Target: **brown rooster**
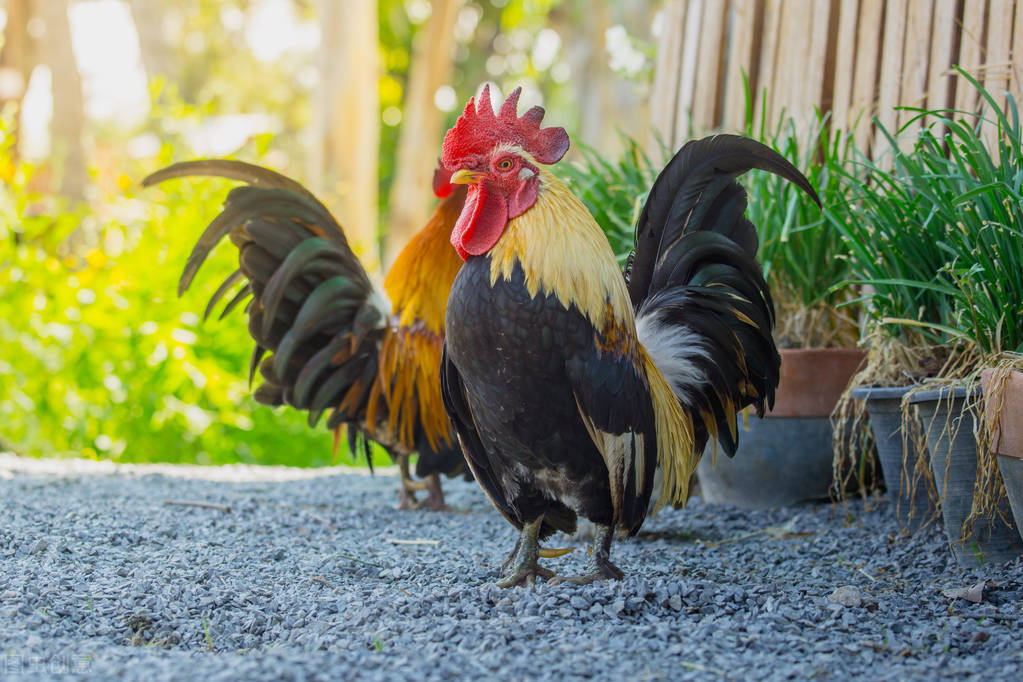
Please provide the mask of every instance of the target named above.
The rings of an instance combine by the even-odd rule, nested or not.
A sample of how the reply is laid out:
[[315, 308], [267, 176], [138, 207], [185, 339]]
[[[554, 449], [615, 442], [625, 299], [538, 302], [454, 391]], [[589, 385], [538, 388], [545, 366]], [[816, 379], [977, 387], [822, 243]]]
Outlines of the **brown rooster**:
[[[187, 290], [202, 263], [225, 235], [239, 250], [239, 266], [215, 292], [205, 310], [206, 317], [235, 284], [246, 282], [221, 313], [221, 318], [247, 298], [248, 329], [255, 343], [249, 378], [258, 368], [265, 382], [253, 394], [258, 402], [273, 406], [284, 404], [308, 411], [310, 427], [329, 409], [327, 427], [334, 430], [336, 443], [343, 428], [354, 453], [361, 443], [368, 460], [367, 438], [379, 443], [395, 458], [401, 473], [400, 507], [415, 507], [414, 490], [426, 488], [429, 493], [423, 504], [437, 510], [445, 507], [438, 474], [456, 475], [466, 470], [442, 404], [438, 374], [443, 340], [446, 299], [461, 262], [447, 242], [467, 192], [448, 183], [450, 173], [437, 169], [433, 189], [442, 200], [426, 225], [406, 245], [387, 274], [383, 293], [374, 287], [339, 226], [322, 203], [298, 183], [272, 171], [238, 161], [204, 160], [175, 164], [150, 175], [142, 183], [146, 186], [182, 176], [214, 176], [247, 182], [229, 193], [222, 213], [205, 229], [186, 264], [179, 285], [179, 296]], [[419, 453], [416, 472], [426, 483], [413, 482], [409, 470], [409, 455]]]
[[447, 309], [445, 350], [441, 380], [445, 404], [473, 473], [499, 511], [521, 532], [499, 585], [510, 586], [554, 575], [538, 565], [539, 541], [557, 531], [572, 532], [580, 515], [597, 525], [591, 570], [574, 581], [620, 578], [623, 573], [609, 561], [614, 530], [636, 534], [646, 516], [657, 470], [664, 476], [657, 502], [685, 504], [690, 479], [707, 439], [716, 437], [731, 456], [737, 445], [736, 412], [751, 404], [760, 416], [772, 404], [781, 362], [772, 338], [773, 302], [755, 256], [759, 238], [745, 215], [746, 193], [734, 178], [754, 167], [774, 172], [792, 181], [817, 200], [806, 178], [773, 150], [746, 138], [722, 135], [686, 144], [668, 164], [652, 187], [636, 228], [635, 251], [624, 276], [603, 233], [579, 200], [545, 167], [560, 160], [570, 145], [563, 128], [540, 128], [544, 112], [538, 106], [517, 117], [517, 89], [495, 115], [485, 87], [477, 107], [472, 99], [444, 141], [442, 162], [452, 172], [451, 183], [469, 183], [469, 193], [450, 239], [465, 261], [452, 287]]

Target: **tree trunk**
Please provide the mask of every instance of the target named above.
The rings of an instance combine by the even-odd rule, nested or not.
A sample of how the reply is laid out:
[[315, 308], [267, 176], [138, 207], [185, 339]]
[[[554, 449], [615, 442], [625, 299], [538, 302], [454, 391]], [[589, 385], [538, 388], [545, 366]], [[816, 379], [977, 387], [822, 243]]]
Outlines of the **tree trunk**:
[[320, 5], [321, 29], [321, 76], [318, 96], [315, 129], [316, 137], [311, 156], [311, 179], [318, 188], [340, 196], [339, 218], [353, 246], [371, 271], [380, 265], [377, 229], [378, 178], [377, 161], [380, 132], [378, 85], [379, 74], [377, 0], [352, 0], [342, 3], [331, 0], [321, 0]]
[[9, 134], [11, 138], [11, 153], [16, 160], [18, 156], [18, 128], [21, 104], [24, 97], [31, 72], [30, 39], [27, 29], [30, 13], [29, 0], [7, 0], [5, 5], [6, 15], [6, 22], [3, 47], [0, 51], [0, 114], [12, 103], [16, 113]]
[[84, 201], [87, 176], [83, 139], [85, 124], [81, 78], [72, 48], [70, 25], [68, 14], [69, 0], [48, 0], [43, 2], [41, 15], [46, 27], [45, 37], [39, 42], [43, 60], [51, 70], [53, 101], [53, 115], [51, 123], [51, 159], [60, 176], [59, 194], [76, 201]]
[[160, 0], [130, 0], [129, 5], [133, 21], [138, 35], [141, 57], [147, 78], [151, 81], [156, 78], [162, 77], [175, 82], [175, 63], [172, 49], [163, 32], [163, 14]]
[[431, 15], [425, 27], [417, 34], [410, 61], [409, 79], [397, 151], [396, 175], [391, 190], [388, 205], [388, 231], [386, 235], [386, 256], [389, 263], [405, 243], [427, 220], [432, 202], [432, 173], [440, 153], [444, 116], [434, 103], [435, 91], [450, 80], [453, 68], [454, 28], [463, 0], [434, 0]]

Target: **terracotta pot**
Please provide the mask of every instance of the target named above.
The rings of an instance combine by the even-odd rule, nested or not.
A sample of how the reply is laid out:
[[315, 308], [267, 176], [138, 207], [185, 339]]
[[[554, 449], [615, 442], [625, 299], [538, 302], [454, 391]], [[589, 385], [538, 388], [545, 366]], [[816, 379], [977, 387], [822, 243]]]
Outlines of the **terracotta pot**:
[[[1023, 459], [1023, 372], [1013, 371], [1006, 382], [1004, 396], [998, 418], [996, 431], [992, 443], [993, 450], [1000, 455]], [[994, 373], [994, 369], [989, 369], [982, 372], [981, 381], [985, 396], [985, 401], [989, 400], [990, 386]]]
[[[850, 392], [852, 398], [865, 401], [870, 424], [887, 489], [895, 506], [897, 520], [902, 527], [913, 532], [935, 520], [938, 514], [937, 495], [929, 466], [917, 468], [911, 452], [908, 458], [906, 448], [908, 442], [903, 433], [902, 397], [912, 388], [908, 387], [859, 387]], [[922, 428], [914, 417], [911, 425], [917, 434], [923, 434]]]
[[[1023, 372], [1014, 371], [1010, 375], [1006, 385], [997, 418], [995, 434], [992, 439], [992, 446], [997, 456], [1000, 470], [1007, 492], [1017, 528], [1023, 527]], [[982, 372], [982, 384], [986, 402], [995, 398], [990, 395], [990, 385], [995, 371], [990, 369]], [[999, 406], [988, 403], [985, 417], [993, 417]]]
[[772, 417], [829, 417], [852, 376], [866, 357], [866, 352], [858, 349], [784, 349], [779, 352], [782, 359], [779, 385], [773, 409], [768, 414]]
[[787, 349], [780, 351], [782, 358], [780, 381], [774, 407], [763, 421], [750, 414], [745, 426], [740, 418], [738, 452], [731, 459], [720, 453], [715, 464], [712, 446], [708, 446], [698, 466], [702, 497], [709, 502], [733, 504], [748, 508], [766, 508], [786, 506], [800, 502], [829, 499], [832, 480], [832, 430], [829, 417], [846, 385], [866, 355], [863, 351], [842, 349]]
[[977, 567], [987, 563], [1009, 561], [1023, 553], [1023, 543], [1014, 524], [1008, 526], [1000, 520], [1010, 515], [1010, 509], [1000, 509], [990, 516], [978, 518], [964, 531], [965, 521], [971, 513], [977, 476], [978, 448], [973, 414], [965, 407], [969, 392], [979, 390], [979, 385], [926, 391], [914, 395], [909, 401], [918, 406], [921, 421], [924, 427], [931, 458], [931, 466], [941, 505], [944, 528], [952, 551], [959, 564], [966, 567]]

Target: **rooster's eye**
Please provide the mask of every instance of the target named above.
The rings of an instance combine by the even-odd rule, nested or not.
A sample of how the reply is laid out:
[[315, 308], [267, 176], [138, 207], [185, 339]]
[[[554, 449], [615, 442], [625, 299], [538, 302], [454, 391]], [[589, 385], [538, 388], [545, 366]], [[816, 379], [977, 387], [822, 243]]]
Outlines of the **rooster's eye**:
[[497, 169], [503, 171], [507, 171], [511, 169], [513, 165], [513, 161], [509, 158], [505, 158], [497, 163]]

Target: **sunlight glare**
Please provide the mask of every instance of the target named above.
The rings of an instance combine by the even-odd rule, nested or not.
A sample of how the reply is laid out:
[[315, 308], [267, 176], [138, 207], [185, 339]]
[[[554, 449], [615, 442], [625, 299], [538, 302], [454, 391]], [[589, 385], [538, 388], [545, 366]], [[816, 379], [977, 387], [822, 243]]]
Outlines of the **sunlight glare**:
[[245, 32], [246, 42], [258, 60], [265, 62], [273, 62], [288, 52], [294, 50], [314, 50], [320, 41], [319, 27], [315, 22], [302, 20], [296, 14], [292, 3], [287, 0], [260, 0], [250, 12]]
[[136, 30], [127, 5], [117, 0], [88, 0], [72, 4], [69, 13], [74, 52], [82, 77], [86, 111], [90, 119], [111, 120], [123, 125], [138, 123], [144, 120], [149, 110], [149, 99], [145, 74], [143, 69]]

